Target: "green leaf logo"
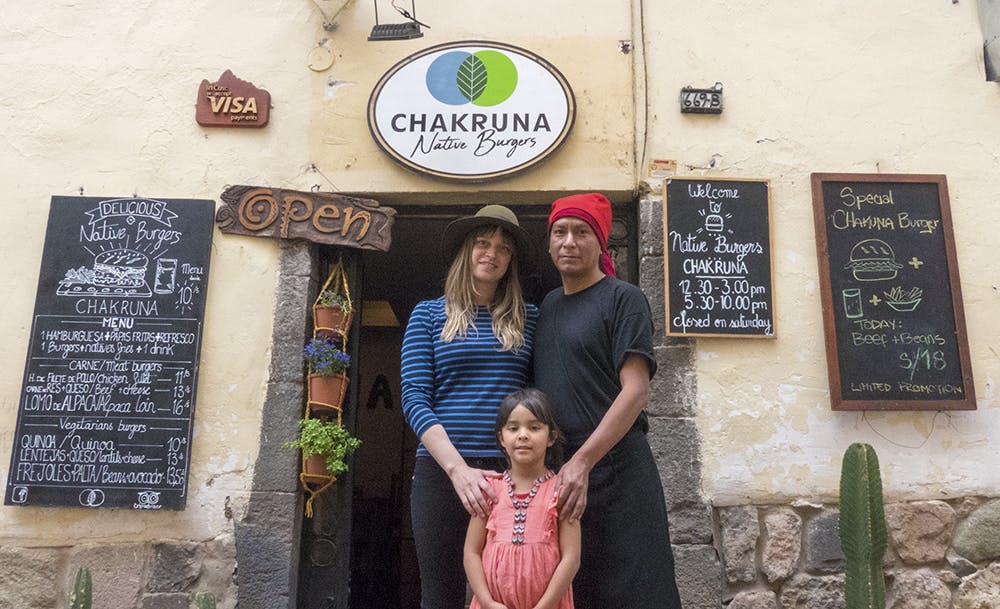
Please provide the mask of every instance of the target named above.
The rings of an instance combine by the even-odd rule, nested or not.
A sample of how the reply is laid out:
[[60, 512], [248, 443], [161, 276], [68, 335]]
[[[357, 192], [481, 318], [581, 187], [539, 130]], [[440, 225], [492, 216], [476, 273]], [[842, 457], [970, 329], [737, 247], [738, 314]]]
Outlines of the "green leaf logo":
[[483, 92], [486, 88], [488, 77], [486, 67], [482, 60], [475, 55], [470, 55], [461, 64], [458, 69], [456, 77], [459, 90], [466, 99], [471, 102], [476, 100]]

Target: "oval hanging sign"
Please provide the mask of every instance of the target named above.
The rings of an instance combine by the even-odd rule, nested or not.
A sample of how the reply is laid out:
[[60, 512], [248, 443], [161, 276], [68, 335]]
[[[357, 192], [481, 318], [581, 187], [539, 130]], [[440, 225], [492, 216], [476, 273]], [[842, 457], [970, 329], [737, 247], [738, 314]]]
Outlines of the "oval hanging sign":
[[534, 53], [508, 44], [482, 41], [461, 41], [434, 46], [403, 59], [382, 76], [370, 96], [368, 107], [368, 124], [373, 137], [380, 148], [401, 165], [418, 173], [456, 180], [477, 181], [506, 177], [535, 165], [551, 155], [567, 138], [575, 119], [575, 99], [567, 81], [555, 67]]

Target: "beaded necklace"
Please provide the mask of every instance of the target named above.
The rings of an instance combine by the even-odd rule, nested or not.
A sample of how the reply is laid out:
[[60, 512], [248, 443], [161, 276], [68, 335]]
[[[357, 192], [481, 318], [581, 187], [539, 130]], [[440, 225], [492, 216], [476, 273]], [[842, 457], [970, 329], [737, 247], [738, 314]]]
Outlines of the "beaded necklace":
[[509, 471], [504, 471], [503, 478], [507, 486], [508, 494], [512, 502], [515, 509], [514, 513], [511, 544], [520, 545], [524, 544], [525, 525], [527, 513], [527, 509], [531, 501], [537, 493], [540, 484], [550, 478], [555, 474], [551, 470], [534, 480], [531, 488], [524, 500], [515, 498], [513, 484]]

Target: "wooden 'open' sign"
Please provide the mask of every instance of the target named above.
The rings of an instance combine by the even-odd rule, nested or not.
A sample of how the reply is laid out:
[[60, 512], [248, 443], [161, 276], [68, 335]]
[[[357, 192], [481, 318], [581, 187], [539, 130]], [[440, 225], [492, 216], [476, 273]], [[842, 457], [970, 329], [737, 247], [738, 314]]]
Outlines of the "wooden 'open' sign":
[[396, 213], [393, 208], [381, 206], [377, 201], [333, 193], [296, 191], [255, 186], [239, 185], [229, 187], [220, 195], [226, 205], [220, 208], [216, 214], [216, 222], [223, 233], [237, 234], [282, 239], [299, 238], [319, 243], [365, 249], [388, 251], [391, 245], [392, 235], [391, 230]]

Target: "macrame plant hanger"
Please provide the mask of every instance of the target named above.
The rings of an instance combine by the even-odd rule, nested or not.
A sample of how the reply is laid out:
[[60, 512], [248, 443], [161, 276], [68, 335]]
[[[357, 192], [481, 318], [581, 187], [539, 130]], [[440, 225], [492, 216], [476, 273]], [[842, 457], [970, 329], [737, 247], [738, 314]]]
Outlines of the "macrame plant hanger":
[[[348, 283], [348, 278], [343, 265], [342, 254], [332, 267], [329, 275], [319, 292], [313, 306], [314, 322], [313, 337], [318, 338], [324, 336], [331, 337], [339, 343], [340, 350], [346, 353], [347, 343], [347, 331], [350, 325], [351, 315], [347, 314], [339, 327], [322, 326], [317, 323], [317, 310], [321, 307], [320, 298], [325, 291], [332, 290], [343, 296], [348, 308], [353, 312], [353, 304], [351, 300]], [[334, 474], [327, 475], [309, 474], [305, 472], [306, 457], [302, 456], [302, 470], [299, 476], [301, 484], [308, 496], [305, 506], [305, 516], [310, 519], [313, 515], [313, 502], [316, 496], [331, 486], [337, 480]], [[346, 390], [346, 383], [342, 386], [337, 404], [329, 404], [314, 400], [311, 386], [307, 382], [307, 403], [305, 411], [305, 418], [312, 418], [312, 406], [319, 406], [335, 410], [337, 425], [342, 425], [342, 405]]]
[[347, 330], [350, 324], [351, 314], [346, 315], [340, 327], [333, 327], [320, 325], [316, 322], [318, 309], [322, 307], [320, 301], [324, 292], [331, 291], [342, 296], [353, 312], [353, 305], [350, 294], [347, 275], [343, 265], [343, 258], [342, 254], [331, 268], [330, 274], [321, 288], [313, 305], [314, 321], [313, 337], [318, 337], [322, 335], [326, 335], [340, 341], [342, 350], [346, 352], [347, 342]]

